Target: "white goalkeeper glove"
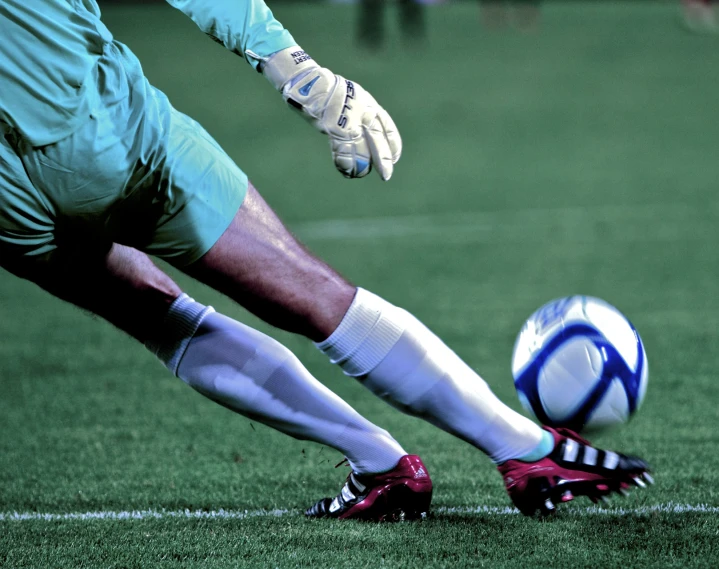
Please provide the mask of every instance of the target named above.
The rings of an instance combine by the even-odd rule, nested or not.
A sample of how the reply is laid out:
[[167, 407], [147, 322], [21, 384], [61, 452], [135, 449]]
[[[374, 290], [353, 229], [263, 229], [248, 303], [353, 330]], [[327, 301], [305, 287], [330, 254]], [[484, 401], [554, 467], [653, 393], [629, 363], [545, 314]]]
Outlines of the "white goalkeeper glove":
[[321, 132], [328, 135], [335, 167], [347, 178], [358, 178], [366, 176], [374, 166], [383, 180], [389, 180], [393, 172], [393, 166], [400, 158], [402, 145], [400, 136], [394, 123], [388, 114], [367, 91], [357, 84], [321, 67], [299, 47], [293, 47], [278, 52], [263, 61], [262, 73], [281, 93], [286, 102], [298, 111]]

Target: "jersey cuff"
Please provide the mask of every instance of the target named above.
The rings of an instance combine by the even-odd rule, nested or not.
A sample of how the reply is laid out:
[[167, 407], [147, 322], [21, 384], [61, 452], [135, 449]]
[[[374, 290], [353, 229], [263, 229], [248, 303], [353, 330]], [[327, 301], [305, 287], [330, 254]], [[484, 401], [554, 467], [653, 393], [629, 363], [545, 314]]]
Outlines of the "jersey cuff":
[[244, 50], [244, 57], [251, 66], [259, 72], [262, 72], [264, 64], [267, 61], [277, 53], [285, 49], [298, 45], [293, 37], [287, 32], [275, 38], [263, 41], [261, 45], [250, 47]]

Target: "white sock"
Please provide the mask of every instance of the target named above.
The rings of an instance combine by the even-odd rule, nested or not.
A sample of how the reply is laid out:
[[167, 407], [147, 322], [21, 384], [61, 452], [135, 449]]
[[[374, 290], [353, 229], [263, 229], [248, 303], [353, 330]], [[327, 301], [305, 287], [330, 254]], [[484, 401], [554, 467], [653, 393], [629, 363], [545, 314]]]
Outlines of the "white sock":
[[316, 345], [348, 375], [355, 377], [374, 393], [406, 413], [421, 417], [484, 451], [497, 463], [514, 458], [536, 455], [538, 449], [545, 454], [551, 451], [551, 440], [548, 449], [545, 433], [538, 425], [503, 404], [492, 392], [487, 384], [434, 334], [412, 315], [359, 287], [351, 306], [338, 327], [329, 338]]
[[310, 374], [291, 351], [275, 340], [192, 300], [183, 294], [172, 305], [166, 318], [163, 339], [148, 346], [172, 372], [202, 394], [226, 407], [296, 438], [325, 444], [343, 453], [354, 471], [361, 474], [382, 472], [392, 469], [406, 452], [386, 431], [370, 423]]

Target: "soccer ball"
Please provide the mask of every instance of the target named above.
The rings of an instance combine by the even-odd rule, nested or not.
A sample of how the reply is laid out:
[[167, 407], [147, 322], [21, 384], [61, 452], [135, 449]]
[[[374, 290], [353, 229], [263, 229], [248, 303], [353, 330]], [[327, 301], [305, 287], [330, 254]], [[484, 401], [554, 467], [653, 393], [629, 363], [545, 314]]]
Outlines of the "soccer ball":
[[512, 361], [512, 371], [516, 389], [522, 405], [542, 423], [550, 426], [567, 427], [577, 431], [597, 430], [626, 423], [639, 408], [645, 396], [648, 377], [648, 367], [646, 355], [641, 339], [631, 323], [614, 307], [599, 299], [585, 296], [573, 296], [555, 300], [541, 307], [525, 323], [516, 340]]

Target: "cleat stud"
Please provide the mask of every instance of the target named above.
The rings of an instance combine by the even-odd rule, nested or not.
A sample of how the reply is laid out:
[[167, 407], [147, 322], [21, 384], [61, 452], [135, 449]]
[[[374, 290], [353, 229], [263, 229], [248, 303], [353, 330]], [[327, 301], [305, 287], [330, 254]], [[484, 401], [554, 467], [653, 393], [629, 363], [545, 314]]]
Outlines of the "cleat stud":
[[633, 478], [634, 483], [639, 487], [642, 488], [646, 488], [646, 484], [645, 483], [640, 477], [635, 477], [637, 478]]
[[544, 503], [544, 507], [546, 510], [551, 512], [551, 511], [555, 510], [555, 507], [551, 500], [549, 499], [550, 498], [546, 499]]
[[609, 504], [610, 501], [609, 501], [608, 497], [603, 495], [604, 496], [600, 496], [599, 500], [604, 504]]
[[609, 486], [605, 484], [597, 484], [596, 487], [597, 490], [601, 492], [608, 492], [609, 490]]
[[561, 499], [562, 502], [568, 502], [573, 500], [574, 498], [573, 493], [572, 495], [571, 491], [567, 490], [562, 494]]
[[627, 489], [622, 487], [618, 491], [622, 496], [626, 497], [630, 495], [630, 493]]
[[644, 472], [643, 474], [644, 482], [645, 480], [648, 484], [652, 485], [655, 483], [654, 479], [648, 472]]

